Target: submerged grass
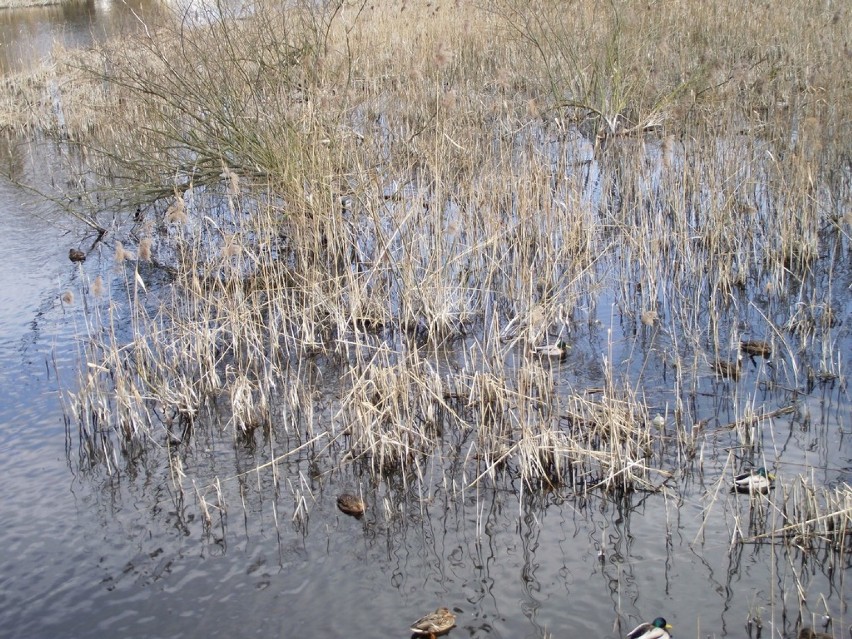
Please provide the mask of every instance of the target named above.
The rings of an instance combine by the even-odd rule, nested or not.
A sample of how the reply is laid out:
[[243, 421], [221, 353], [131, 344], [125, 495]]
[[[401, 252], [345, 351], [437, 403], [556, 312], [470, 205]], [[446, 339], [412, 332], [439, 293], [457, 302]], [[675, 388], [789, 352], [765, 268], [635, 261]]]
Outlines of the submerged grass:
[[[495, 1], [483, 4], [258, 3], [237, 17], [221, 6], [148, 23], [122, 41], [61, 58], [55, 69], [6, 81], [3, 127], [80, 150], [68, 170], [89, 200], [140, 206], [128, 237], [112, 244], [118, 275], [108, 302], [88, 287], [82, 375], [67, 404], [68, 427], [77, 430], [81, 465], [117, 473], [142, 455], [164, 451], [177, 486], [194, 476], [176, 450], [191, 448], [198, 429], [219, 427], [238, 443], [262, 437], [279, 463], [307, 450], [307, 462], [275, 471], [275, 486], [293, 494], [295, 522], [306, 519], [313, 498], [306, 475], [323, 476], [353, 464], [378, 482], [393, 476], [414, 483], [438, 463], [456, 493], [518, 477], [526, 491], [568, 486], [575, 492], [669, 491], [670, 478], [692, 471], [711, 449], [722, 482], [719, 441], [749, 458], [763, 453], [764, 422], [754, 417], [790, 405], [819, 384], [844, 386], [850, 336], [839, 324], [850, 286], [850, 86], [846, 7], [789, 0], [777, 3], [574, 3]], [[773, 531], [796, 543], [821, 539], [848, 552], [850, 486], [823, 493], [802, 483], [777, 502], [786, 519]], [[223, 506], [217, 478], [197, 494], [206, 518]], [[759, 338], [772, 344], [771, 359], [739, 354], [741, 340]], [[563, 341], [574, 347], [564, 358], [543, 358], [534, 348]], [[700, 400], [707, 380], [714, 380], [711, 415]]]

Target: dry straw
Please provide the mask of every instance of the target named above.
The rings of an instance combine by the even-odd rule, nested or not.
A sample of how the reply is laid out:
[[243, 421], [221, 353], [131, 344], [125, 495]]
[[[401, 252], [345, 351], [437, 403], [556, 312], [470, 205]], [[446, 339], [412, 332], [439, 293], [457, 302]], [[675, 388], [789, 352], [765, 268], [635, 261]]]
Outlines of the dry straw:
[[[713, 362], [736, 359], [746, 290], [766, 296], [761, 327], [787, 351], [773, 382], [786, 385], [844, 375], [836, 340], [835, 274], [850, 234], [845, 206], [847, 137], [838, 127], [851, 119], [843, 23], [810, 2], [785, 0], [782, 7], [726, 1], [709, 10], [695, 2], [628, 3], [611, 12], [598, 4], [497, 1], [440, 6], [327, 3], [259, 3], [249, 17], [210, 16], [187, 30], [181, 14], [148, 21], [145, 28], [27, 78], [9, 78], [2, 124], [8, 129], [54, 134], [88, 152], [84, 174], [106, 194], [146, 204], [151, 226], [142, 236], [124, 300], [132, 330], [121, 332], [111, 314], [92, 319], [77, 391], [69, 402], [87, 463], [116, 468], [122, 454], [216, 425], [214, 405], [235, 438], [277, 432], [288, 451], [322, 439], [325, 447], [309, 447], [328, 469], [357, 465], [378, 479], [399, 476], [408, 484], [437, 466], [456, 476], [459, 491], [517, 476], [525, 487], [607, 491], [666, 490], [674, 466], [701, 453], [708, 433], [686, 414]], [[654, 426], [635, 363], [618, 360], [626, 350], [612, 335], [619, 322], [637, 348], [661, 339], [672, 373], [675, 437]], [[294, 501], [294, 520], [305, 523], [313, 497], [301, 469], [283, 476]], [[555, 362], [533, 356], [536, 346], [595, 336]], [[55, 87], [65, 115], [62, 128], [41, 99]], [[141, 295], [148, 268], [164, 275], [156, 298]], [[739, 399], [745, 375], [728, 375], [726, 393]], [[732, 429], [744, 447], [759, 446], [750, 427]], [[116, 263], [135, 258], [117, 241]], [[597, 323], [613, 309], [609, 333]]]

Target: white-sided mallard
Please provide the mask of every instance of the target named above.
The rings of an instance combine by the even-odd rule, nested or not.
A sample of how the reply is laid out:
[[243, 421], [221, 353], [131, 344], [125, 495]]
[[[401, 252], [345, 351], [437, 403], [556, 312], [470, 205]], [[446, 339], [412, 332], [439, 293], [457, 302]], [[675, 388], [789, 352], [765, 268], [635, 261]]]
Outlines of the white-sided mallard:
[[344, 493], [337, 497], [337, 505], [340, 510], [346, 514], [359, 518], [363, 515], [366, 509], [366, 505], [362, 499], [355, 495]]
[[668, 631], [673, 627], [662, 617], [657, 617], [653, 622], [641, 624], [627, 634], [627, 639], [672, 639]]
[[769, 490], [775, 477], [772, 473], [768, 473], [764, 467], [761, 467], [756, 470], [752, 470], [735, 476], [732, 492], [749, 493], [767, 493]]
[[69, 251], [69, 257], [70, 261], [75, 262], [82, 262], [86, 260], [86, 254], [82, 250], [71, 248]]
[[426, 615], [414, 622], [410, 629], [412, 633], [419, 635], [428, 636], [431, 638], [448, 632], [455, 624], [456, 615], [446, 607], [440, 607], [433, 612]]
[[534, 347], [532, 352], [543, 357], [556, 358], [561, 358], [568, 354], [570, 347], [566, 342], [560, 340], [554, 344], [543, 345]]
[[748, 340], [746, 341], [741, 341], [740, 346], [741, 351], [751, 356], [759, 356], [765, 358], [770, 358], [772, 350], [771, 346], [768, 342], [760, 340]]

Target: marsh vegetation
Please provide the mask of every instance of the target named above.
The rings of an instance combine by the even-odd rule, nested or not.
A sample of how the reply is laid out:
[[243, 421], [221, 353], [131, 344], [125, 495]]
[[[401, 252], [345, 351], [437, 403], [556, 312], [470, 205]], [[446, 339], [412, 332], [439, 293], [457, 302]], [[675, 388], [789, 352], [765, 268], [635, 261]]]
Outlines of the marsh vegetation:
[[[668, 540], [684, 503], [701, 504], [692, 544], [700, 550], [708, 525], [728, 536], [732, 556], [754, 544], [782, 563], [818, 558], [836, 592], [818, 599], [842, 631], [852, 532], [852, 497], [848, 468], [852, 175], [850, 144], [849, 8], [840, 3], [810, 3], [584, 2], [388, 3], [254, 4], [233, 15], [224, 5], [170, 14], [117, 41], [65, 54], [56, 68], [7, 80], [3, 124], [9, 133], [62, 149], [53, 195], [102, 234], [80, 242], [89, 257], [78, 268], [79, 376], [64, 392], [69, 451], [75, 467], [94, 477], [122, 478], [148, 467], [211, 532], [245, 506], [250, 490], [273, 495], [276, 522], [307, 534], [313, 510], [347, 487], [367, 509], [366, 522], [392, 530], [397, 519], [467, 505], [479, 535], [491, 519], [487, 505], [512, 494], [521, 510], [554, 501], [574, 503], [595, 530], [600, 522], [652, 501]], [[812, 623], [807, 571], [795, 572], [786, 592], [772, 593], [774, 636]], [[730, 491], [735, 475], [760, 466], [775, 477], [773, 488], [740, 496]], [[813, 398], [821, 398], [824, 414], [812, 415]], [[812, 439], [816, 453], [798, 444]]]

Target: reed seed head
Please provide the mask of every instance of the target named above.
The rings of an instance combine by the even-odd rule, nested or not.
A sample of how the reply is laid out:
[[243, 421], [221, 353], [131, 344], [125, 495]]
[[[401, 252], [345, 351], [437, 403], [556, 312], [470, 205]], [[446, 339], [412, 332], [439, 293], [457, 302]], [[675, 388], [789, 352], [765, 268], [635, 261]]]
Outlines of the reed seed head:
[[138, 251], [139, 258], [141, 261], [150, 262], [152, 257], [151, 250], [152, 241], [150, 237], [145, 237], [140, 240]]
[[114, 259], [116, 264], [120, 264], [125, 261], [134, 259], [134, 254], [123, 247], [122, 242], [116, 242], [115, 249]]
[[641, 312], [641, 320], [644, 325], [649, 326], [653, 326], [658, 319], [658, 312], [654, 309], [649, 309]]
[[234, 197], [239, 196], [241, 192], [240, 185], [240, 178], [238, 174], [227, 167], [223, 167], [223, 171], [220, 175], [226, 182], [227, 194]]
[[166, 224], [177, 224], [181, 225], [187, 222], [186, 208], [184, 199], [181, 195], [177, 195], [175, 200], [168, 208], [165, 215], [165, 220]]
[[103, 280], [101, 275], [98, 275], [93, 282], [91, 286], [91, 292], [95, 297], [99, 297], [103, 295], [104, 291], [104, 285]]
[[453, 61], [454, 55], [450, 47], [445, 42], [441, 42], [436, 48], [434, 56], [434, 62], [438, 69], [442, 70], [448, 66]]

